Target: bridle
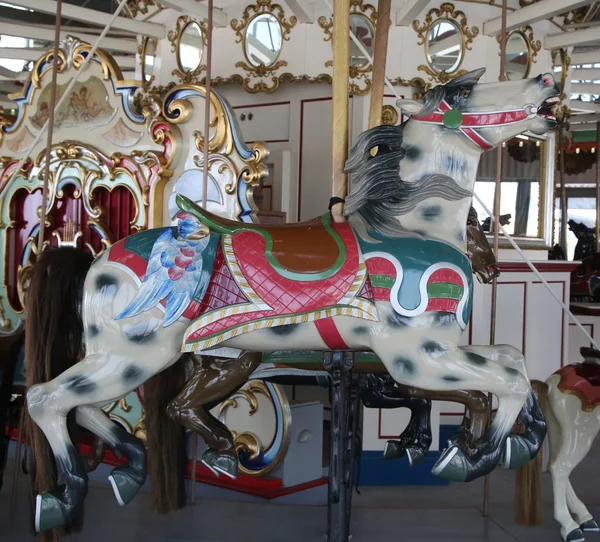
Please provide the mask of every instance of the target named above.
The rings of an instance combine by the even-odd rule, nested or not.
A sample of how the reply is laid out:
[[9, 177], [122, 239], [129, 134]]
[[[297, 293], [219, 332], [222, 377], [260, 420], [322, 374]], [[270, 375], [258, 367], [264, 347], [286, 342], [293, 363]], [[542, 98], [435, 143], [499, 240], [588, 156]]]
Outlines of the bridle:
[[521, 122], [536, 117], [538, 110], [537, 106], [529, 103], [522, 108], [508, 110], [488, 112], [462, 112], [453, 108], [443, 99], [436, 111], [424, 116], [415, 115], [411, 116], [411, 120], [428, 124], [442, 125], [451, 129], [457, 129], [483, 150], [491, 149], [495, 146], [489, 142], [478, 132], [477, 128], [504, 126]]

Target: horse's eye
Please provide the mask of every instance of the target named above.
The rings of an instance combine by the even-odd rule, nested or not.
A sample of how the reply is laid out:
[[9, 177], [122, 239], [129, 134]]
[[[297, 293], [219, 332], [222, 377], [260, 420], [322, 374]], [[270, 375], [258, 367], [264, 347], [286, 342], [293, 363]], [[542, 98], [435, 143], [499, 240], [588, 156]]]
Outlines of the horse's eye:
[[461, 97], [466, 98], [470, 95], [470, 91], [466, 89], [461, 91]]

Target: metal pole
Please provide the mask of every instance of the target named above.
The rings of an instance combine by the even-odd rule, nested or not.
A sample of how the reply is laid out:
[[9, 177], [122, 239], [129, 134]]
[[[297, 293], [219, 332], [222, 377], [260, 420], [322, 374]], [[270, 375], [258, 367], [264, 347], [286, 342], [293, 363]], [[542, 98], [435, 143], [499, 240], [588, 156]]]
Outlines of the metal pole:
[[[349, 83], [350, 25], [350, 0], [335, 0], [334, 4], [333, 27], [333, 64], [332, 107], [332, 197], [344, 199], [347, 194], [347, 175], [343, 172], [348, 153], [349, 113]], [[345, 218], [343, 214], [343, 203], [339, 202], [333, 205], [331, 210], [333, 221], [338, 222], [344, 222]]]
[[597, 135], [596, 144], [596, 211], [596, 252], [600, 252], [600, 122], [596, 126]]
[[[494, 226], [493, 230], [494, 238], [493, 249], [496, 260], [499, 261], [499, 236], [500, 230], [499, 225], [502, 175], [502, 154], [503, 148], [500, 144], [497, 149], [497, 158], [496, 177], [494, 199]], [[500, 71], [499, 80], [502, 81], [506, 80], [505, 54], [506, 52], [506, 30], [507, 0], [503, 0], [502, 7], [502, 22], [500, 38]], [[496, 320], [497, 298], [497, 279], [492, 280], [491, 305], [490, 338], [490, 345], [494, 345], [496, 340]], [[484, 480], [483, 514], [486, 518], [489, 514], [490, 482], [489, 475], [485, 475]], [[488, 422], [488, 427], [491, 422], [492, 412], [492, 395], [488, 394], [489, 403]]]
[[564, 155], [565, 150], [564, 147], [564, 136], [565, 118], [563, 115], [563, 119], [559, 123], [558, 130], [559, 160], [560, 195], [561, 215], [561, 243], [566, 259], [567, 257], [567, 223], [568, 219], [567, 214], [567, 202], [566, 189], [564, 175], [565, 170]]
[[57, 78], [59, 61], [60, 41], [60, 35], [62, 4], [62, 0], [57, 0], [56, 10], [55, 33], [54, 49], [52, 69], [51, 91], [49, 109], [47, 141], [45, 156], [45, 163], [43, 183], [40, 225], [38, 236], [38, 254], [41, 254], [43, 248], [45, 229], [48, 196], [52, 143], [56, 102]]
[[387, 54], [390, 16], [391, 0], [379, 0], [378, 5], [378, 13], [375, 34], [374, 59], [372, 80], [369, 123], [369, 129], [381, 124], [383, 101], [385, 82], [385, 73]]

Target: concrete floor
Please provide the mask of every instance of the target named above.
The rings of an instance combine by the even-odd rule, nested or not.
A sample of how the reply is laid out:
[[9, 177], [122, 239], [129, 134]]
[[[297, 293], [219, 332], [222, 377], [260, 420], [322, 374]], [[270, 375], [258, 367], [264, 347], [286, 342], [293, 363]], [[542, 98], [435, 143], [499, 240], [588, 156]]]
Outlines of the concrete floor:
[[[491, 515], [485, 519], [481, 513], [483, 481], [478, 480], [468, 484], [453, 484], [448, 487], [361, 488], [361, 494], [354, 497], [352, 528], [354, 542], [414, 542], [464, 541], [499, 542], [560, 542], [559, 526], [553, 519], [550, 477], [544, 475], [544, 523], [540, 527], [526, 528], [515, 525], [512, 509], [513, 501], [514, 473], [498, 470], [491, 477]], [[272, 542], [302, 542], [323, 541], [327, 517], [326, 507], [317, 506], [292, 506], [279, 504], [234, 502], [222, 500], [199, 499], [195, 506], [167, 517], [157, 516], [151, 512], [148, 493], [141, 493], [126, 509], [118, 506], [110, 489], [94, 483], [87, 498], [84, 531], [69, 538], [71, 542]], [[13, 512], [9, 511], [10, 481], [10, 475], [0, 493], [0, 542], [24, 542], [36, 540], [30, 529], [27, 478], [21, 477], [17, 509]], [[598, 439], [589, 455], [573, 474], [572, 479], [575, 490], [596, 517], [600, 519], [600, 494], [598, 490], [600, 443]], [[600, 533], [586, 533], [586, 542], [600, 542]]]

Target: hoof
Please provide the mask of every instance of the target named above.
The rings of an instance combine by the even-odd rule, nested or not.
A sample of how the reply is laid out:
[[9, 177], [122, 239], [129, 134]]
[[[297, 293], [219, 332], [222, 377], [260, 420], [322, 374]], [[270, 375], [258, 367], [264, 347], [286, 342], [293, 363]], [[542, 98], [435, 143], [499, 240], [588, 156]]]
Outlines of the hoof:
[[388, 460], [389, 459], [397, 459], [401, 457], [406, 453], [406, 450], [398, 441], [390, 440], [386, 442], [383, 454], [384, 459]]
[[141, 486], [133, 480], [134, 479], [121, 469], [115, 469], [108, 477], [114, 492], [116, 498], [120, 506], [124, 506], [130, 503], [137, 494]]
[[63, 512], [63, 506], [60, 500], [50, 493], [45, 493], [36, 496], [35, 528], [36, 532], [41, 532], [64, 525], [67, 522]]
[[532, 459], [529, 449], [522, 437], [515, 435], [510, 435], [505, 441], [503, 458], [502, 463], [502, 467], [506, 469], [516, 469], [521, 467]]
[[467, 464], [462, 452], [460, 451], [458, 447], [454, 446], [445, 451], [433, 467], [432, 472], [436, 476], [454, 481], [461, 482], [467, 481], [468, 469]]
[[217, 458], [218, 457], [216, 453], [210, 450], [207, 450], [203, 453], [201, 461], [205, 466], [211, 470], [216, 477], [220, 477], [220, 472], [214, 468], [214, 464]]
[[583, 532], [596, 532], [600, 531], [600, 528], [595, 520], [591, 519], [582, 523], [580, 527]]
[[579, 529], [573, 529], [567, 536], [565, 540], [565, 542], [585, 542], [585, 540], [582, 531]]
[[417, 448], [413, 447], [409, 447], [406, 451], [409, 463], [409, 466], [413, 467], [424, 460], [426, 456], [422, 449]]
[[225, 475], [235, 480], [237, 478], [238, 468], [238, 462], [237, 457], [233, 457], [225, 455], [220, 455], [222, 456], [217, 456], [213, 463], [213, 467], [216, 471]]

